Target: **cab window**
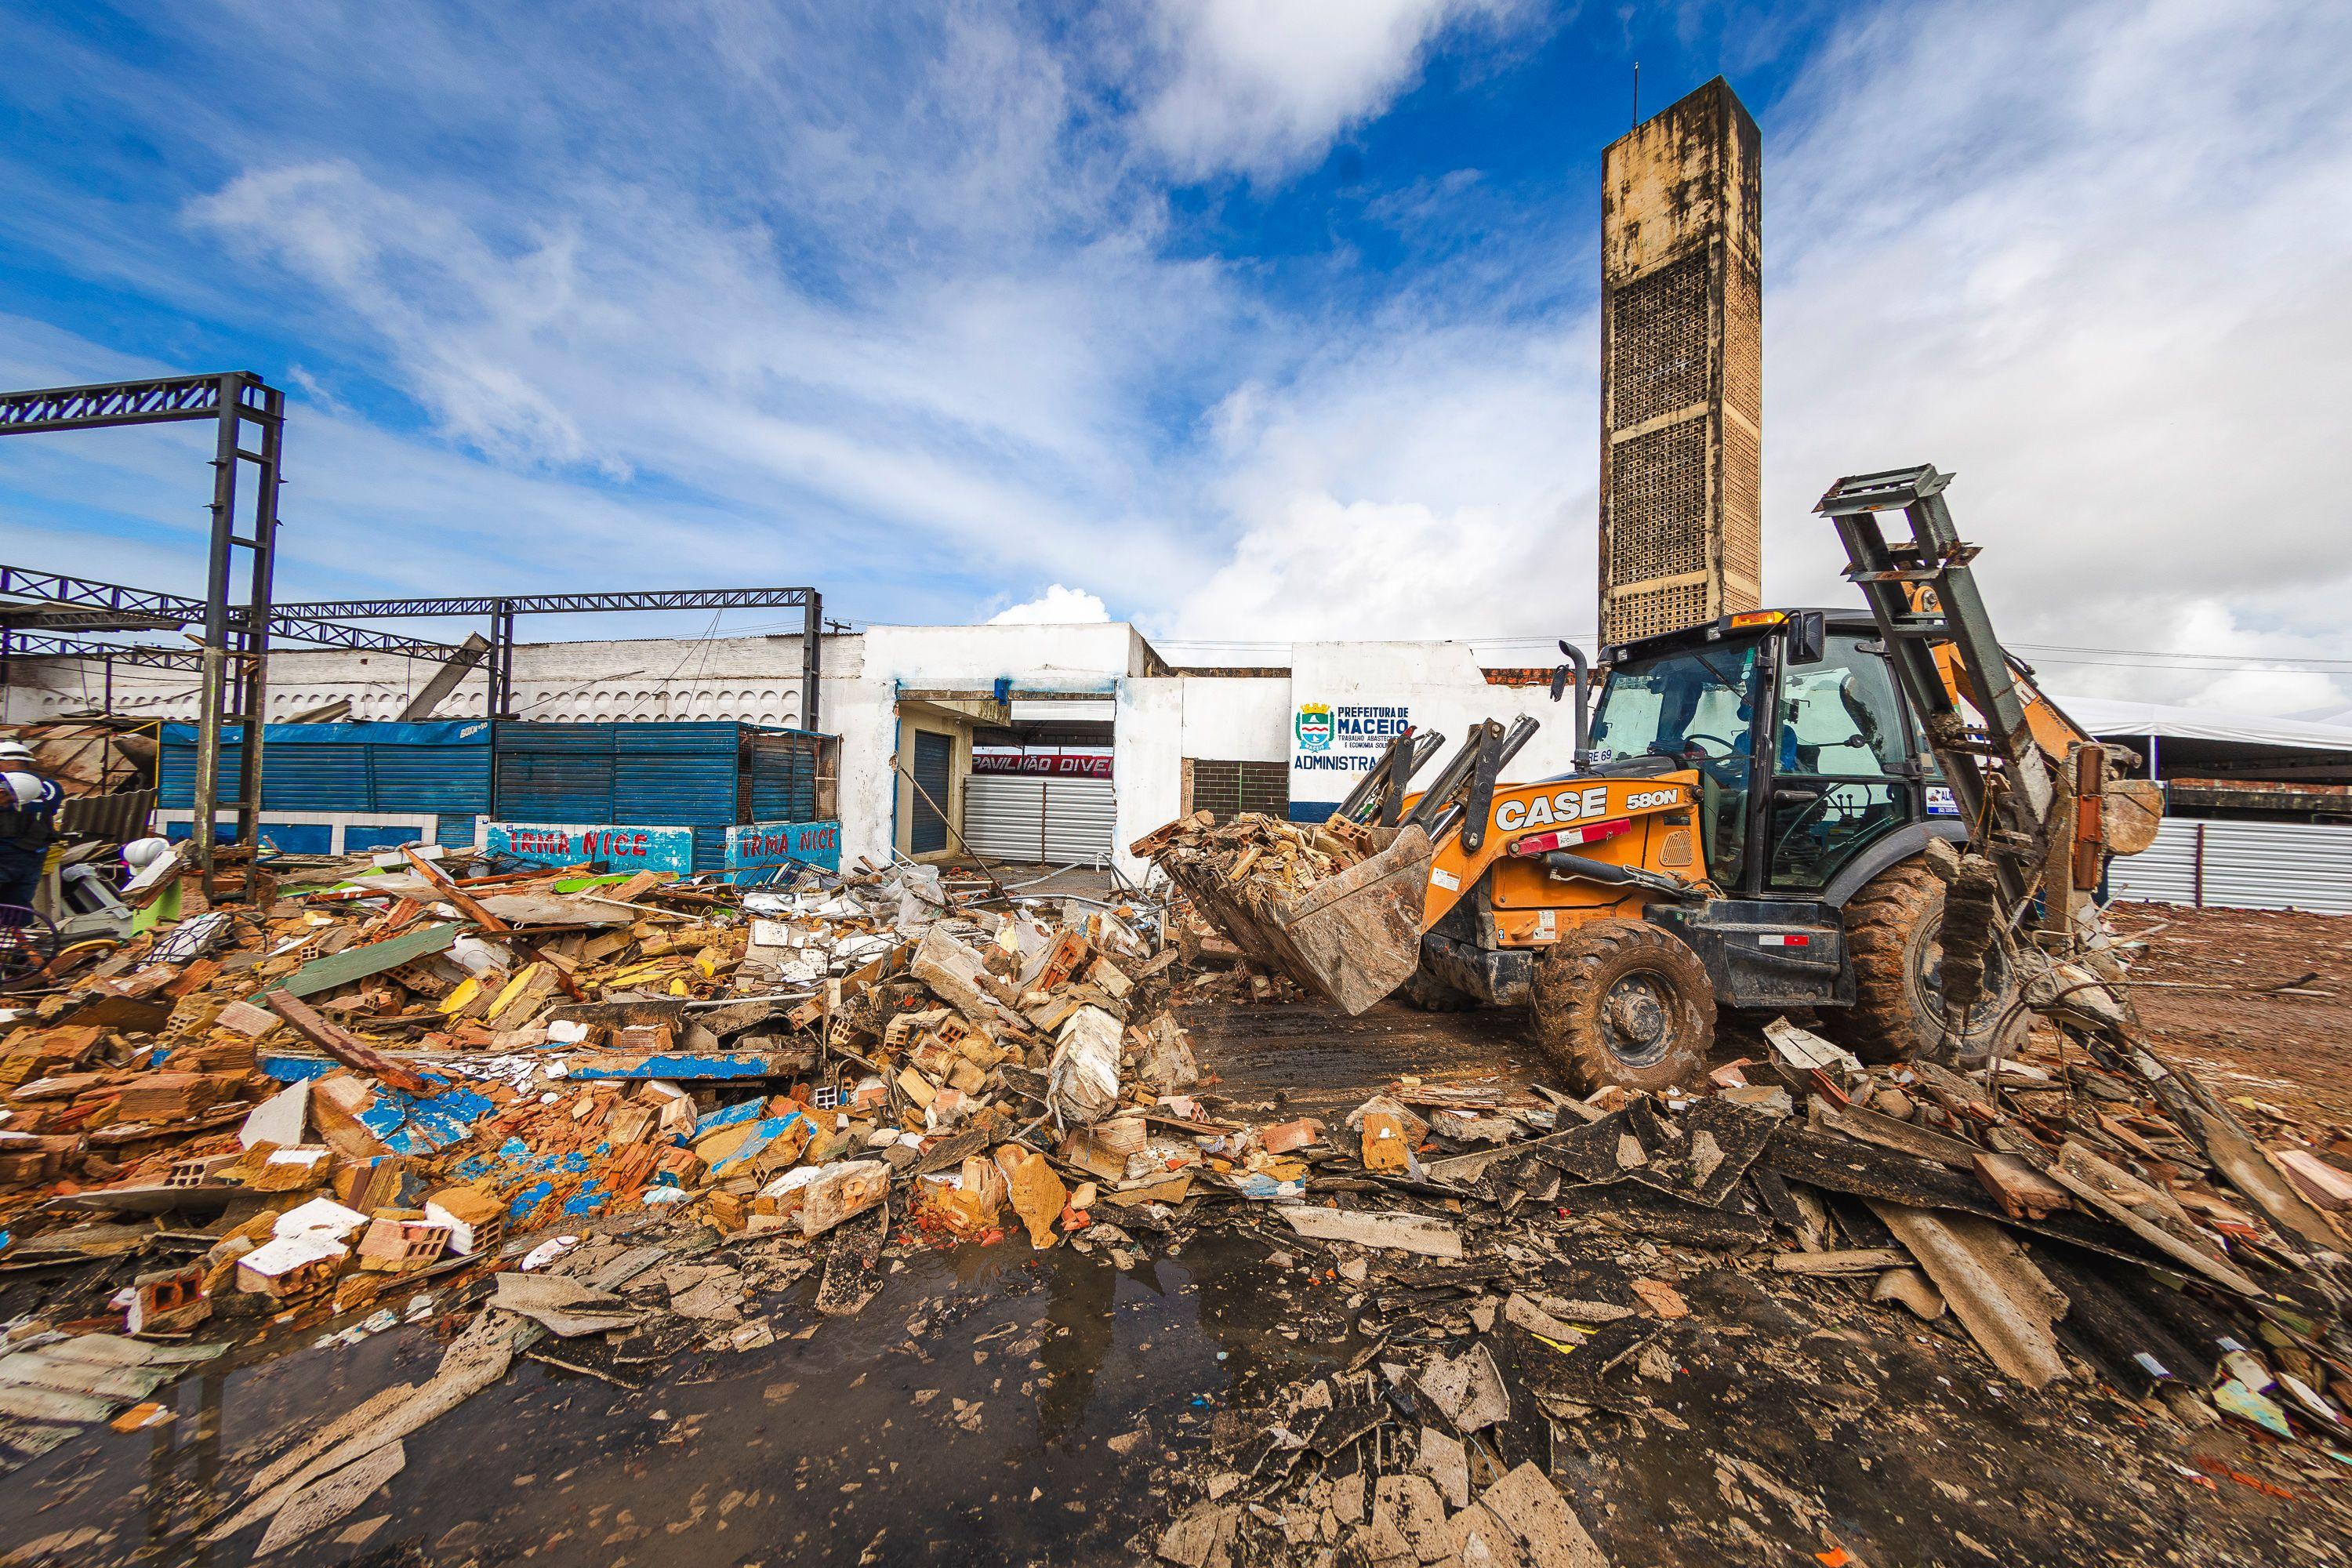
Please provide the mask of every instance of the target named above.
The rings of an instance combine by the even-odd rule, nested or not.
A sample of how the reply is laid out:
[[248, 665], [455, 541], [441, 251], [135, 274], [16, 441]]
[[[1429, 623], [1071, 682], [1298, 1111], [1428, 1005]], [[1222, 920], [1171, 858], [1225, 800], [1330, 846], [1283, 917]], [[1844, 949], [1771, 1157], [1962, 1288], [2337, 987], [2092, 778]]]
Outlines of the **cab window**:
[[1590, 736], [1595, 761], [1655, 755], [1671, 756], [1699, 773], [1700, 827], [1708, 873], [1721, 887], [1737, 887], [1746, 863], [1746, 828], [1749, 799], [1751, 731], [1758, 699], [1759, 639], [1738, 644], [1708, 646], [1630, 660], [1611, 671]]
[[1767, 880], [1776, 890], [1819, 891], [1864, 847], [1908, 820], [1915, 782], [1901, 773], [1907, 761], [1902, 710], [1887, 661], [1857, 636], [1833, 634], [1820, 662], [1782, 669], [1776, 714], [1778, 752], [1768, 829]]

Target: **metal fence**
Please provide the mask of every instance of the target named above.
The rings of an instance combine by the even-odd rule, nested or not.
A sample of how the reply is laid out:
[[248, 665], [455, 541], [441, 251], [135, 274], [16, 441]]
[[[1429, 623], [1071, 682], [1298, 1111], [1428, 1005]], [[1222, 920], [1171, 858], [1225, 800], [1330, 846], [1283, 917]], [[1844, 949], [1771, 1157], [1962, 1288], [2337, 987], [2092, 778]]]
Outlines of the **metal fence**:
[[2147, 852], [2114, 861], [2108, 884], [2113, 898], [2207, 907], [2273, 910], [2292, 909], [2327, 913], [2352, 913], [2352, 826], [2254, 821], [2210, 821], [2168, 818], [2161, 824], [2157, 843]]

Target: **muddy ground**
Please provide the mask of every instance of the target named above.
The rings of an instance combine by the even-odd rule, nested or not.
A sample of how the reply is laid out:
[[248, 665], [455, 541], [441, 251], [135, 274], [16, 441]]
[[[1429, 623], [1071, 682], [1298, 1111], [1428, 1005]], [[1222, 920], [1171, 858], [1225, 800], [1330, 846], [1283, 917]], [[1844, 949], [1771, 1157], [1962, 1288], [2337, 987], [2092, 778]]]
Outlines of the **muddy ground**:
[[[2112, 913], [2119, 933], [2152, 932], [2133, 970], [2134, 987], [2133, 1001], [2156, 1044], [2231, 1096], [2243, 1095], [2288, 1110], [2300, 1121], [2352, 1128], [2352, 918], [2295, 912], [2191, 909], [2154, 904], [2117, 904]], [[2189, 985], [2231, 987], [2229, 991], [2186, 989]], [[2278, 986], [2293, 986], [2289, 994], [2265, 994]]]
[[[898, 1251], [878, 1296], [856, 1318], [816, 1317], [808, 1279], [760, 1302], [779, 1338], [772, 1347], [627, 1366], [566, 1341], [541, 1349], [604, 1372], [602, 1378], [536, 1360], [408, 1440], [408, 1467], [343, 1526], [276, 1558], [289, 1564], [1088, 1563], [1135, 1561], [1293, 1384], [1350, 1364], [1382, 1337], [1465, 1321], [1475, 1291], [1347, 1287], [1259, 1206], [1226, 1203], [1170, 1233], [1137, 1232], [1144, 1258], [1123, 1270], [1100, 1251], [1034, 1253], [1024, 1241]], [[1851, 1282], [1786, 1280], [1699, 1244], [1670, 1204], [1631, 1214], [1601, 1193], [1514, 1225], [1562, 1293], [1610, 1298], [1633, 1275], [1675, 1283], [1692, 1310], [1610, 1378], [1609, 1406], [1559, 1427], [1538, 1458], [1619, 1566], [1745, 1563], [1912, 1564], [2352, 1563], [2351, 1468], [2221, 1426], [2189, 1430], [2094, 1383], [2060, 1384], [2040, 1395], [2006, 1386], [1958, 1330], [1869, 1305]], [[290, 1437], [391, 1384], [430, 1375], [443, 1342], [429, 1321], [328, 1350], [312, 1344], [333, 1322], [283, 1332], [163, 1392], [177, 1419], [133, 1435], [96, 1429], [0, 1480], [0, 1561], [89, 1563], [247, 1562], [255, 1534], [204, 1548], [194, 1529]], [[1460, 1083], [1532, 1069], [1512, 1015], [1423, 1016], [1388, 1005], [1352, 1021], [1314, 1005], [1188, 1007], [1195, 1049], [1235, 1112], [1339, 1115], [1397, 1075]], [[2146, 1008], [2166, 1047], [2261, 1099], [2316, 1108], [2352, 1105], [2336, 1081], [2343, 1002], [2162, 994]], [[2142, 974], [2295, 979], [2352, 996], [2352, 922], [2134, 910], [2127, 927], [2168, 917]]]

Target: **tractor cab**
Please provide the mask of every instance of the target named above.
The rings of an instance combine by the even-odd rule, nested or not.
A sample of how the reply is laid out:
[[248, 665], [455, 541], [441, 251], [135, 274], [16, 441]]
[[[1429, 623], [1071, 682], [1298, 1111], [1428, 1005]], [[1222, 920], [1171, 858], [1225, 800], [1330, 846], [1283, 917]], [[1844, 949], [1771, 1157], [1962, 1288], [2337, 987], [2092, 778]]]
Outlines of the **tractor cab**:
[[1900, 838], [1915, 853], [1931, 818], [1952, 816], [1949, 792], [1937, 786], [1933, 762], [1901, 700], [1883, 641], [1868, 616], [1854, 612], [1757, 611], [1603, 650], [1606, 673], [1591, 722], [1587, 773], [1620, 776], [1696, 770], [1699, 777], [1698, 823], [1707, 874], [1723, 894], [1733, 898], [1821, 900], [1858, 868], [1864, 877], [1885, 863], [1883, 851]]

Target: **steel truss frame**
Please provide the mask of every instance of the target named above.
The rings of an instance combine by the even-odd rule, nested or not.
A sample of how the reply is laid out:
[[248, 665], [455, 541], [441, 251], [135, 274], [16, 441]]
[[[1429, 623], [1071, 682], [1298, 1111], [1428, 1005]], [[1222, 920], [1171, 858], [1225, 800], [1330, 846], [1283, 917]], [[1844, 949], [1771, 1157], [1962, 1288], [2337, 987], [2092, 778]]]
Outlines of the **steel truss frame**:
[[[235, 811], [238, 842], [253, 846], [261, 796], [264, 714], [284, 421], [284, 395], [250, 371], [0, 393], [0, 435], [22, 435], [210, 419], [216, 426], [205, 597], [201, 605], [202, 641], [196, 652], [201, 689], [192, 845], [208, 898], [229, 890], [216, 872], [215, 814], [225, 806]], [[222, 803], [217, 795], [217, 769], [224, 724], [247, 721], [235, 800]], [[236, 502], [240, 468], [249, 463], [256, 473], [251, 533], [237, 533]], [[230, 603], [242, 551], [246, 584], [242, 605]], [[244, 444], [250, 426], [256, 445]]]
[[371, 599], [302, 602], [278, 606], [282, 616], [345, 619], [373, 617], [488, 616], [491, 622], [488, 712], [491, 717], [511, 717], [516, 616], [525, 614], [658, 611], [663, 610], [798, 607], [803, 608], [802, 728], [819, 729], [821, 648], [824, 624], [822, 594], [813, 586], [790, 587], [659, 590], [628, 592]]

